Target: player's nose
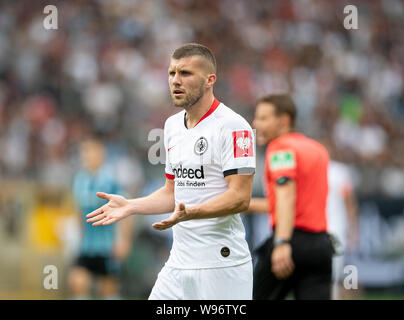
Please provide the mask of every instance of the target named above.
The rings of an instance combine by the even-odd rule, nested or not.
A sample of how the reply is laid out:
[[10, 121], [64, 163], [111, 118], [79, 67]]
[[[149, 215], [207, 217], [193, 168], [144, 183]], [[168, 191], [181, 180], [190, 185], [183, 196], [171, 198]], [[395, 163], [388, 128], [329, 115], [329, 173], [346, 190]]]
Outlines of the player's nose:
[[180, 86], [181, 84], [181, 78], [178, 72], [172, 77], [172, 82], [173, 86]]

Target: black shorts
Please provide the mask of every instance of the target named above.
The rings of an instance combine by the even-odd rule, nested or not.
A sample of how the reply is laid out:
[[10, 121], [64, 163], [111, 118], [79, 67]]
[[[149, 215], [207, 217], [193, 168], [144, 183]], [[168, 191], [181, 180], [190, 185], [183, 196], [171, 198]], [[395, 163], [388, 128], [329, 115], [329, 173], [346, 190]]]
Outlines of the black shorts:
[[269, 238], [256, 252], [258, 260], [254, 270], [253, 298], [256, 300], [275, 300], [284, 299], [291, 292], [293, 292], [295, 299], [321, 299], [326, 300], [330, 299], [332, 267], [332, 258], [334, 251], [329, 235], [325, 232], [315, 233], [295, 229], [291, 239], [292, 253], [292, 257], [295, 267], [294, 271], [291, 276], [286, 279], [277, 279], [271, 270], [271, 259], [273, 248], [273, 237]]
[[120, 262], [112, 257], [98, 256], [92, 256], [80, 255], [77, 260], [75, 264], [77, 266], [84, 267], [90, 272], [95, 275], [108, 276], [118, 276], [120, 269]]

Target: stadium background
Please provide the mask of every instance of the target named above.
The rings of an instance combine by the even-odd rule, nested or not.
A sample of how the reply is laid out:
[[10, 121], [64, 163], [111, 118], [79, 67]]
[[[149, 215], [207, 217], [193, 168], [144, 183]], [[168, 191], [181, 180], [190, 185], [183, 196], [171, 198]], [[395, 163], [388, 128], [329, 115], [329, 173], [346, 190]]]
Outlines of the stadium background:
[[[170, 54], [175, 47], [187, 42], [199, 42], [210, 47], [218, 59], [218, 81], [215, 87], [216, 97], [252, 121], [255, 99], [263, 94], [284, 91], [291, 91], [299, 111], [299, 129], [307, 135], [333, 144], [337, 160], [347, 163], [354, 173], [354, 184], [360, 207], [360, 244], [347, 261], [357, 266], [360, 288], [355, 298], [404, 298], [404, 36], [404, 1], [359, 1], [281, 0], [267, 1], [215, 0], [193, 1], [182, 0], [46, 1], [0, 1], [0, 175], [2, 190], [0, 194], [0, 299], [67, 299], [66, 276], [78, 239], [71, 196], [71, 178], [78, 166], [78, 144], [86, 132], [95, 130], [103, 136], [108, 148], [108, 162], [115, 164], [118, 178], [132, 197], [149, 193], [164, 182], [163, 165], [151, 165], [147, 156], [149, 148], [156, 142], [148, 141], [148, 134], [152, 128], [162, 128], [166, 117], [177, 111], [172, 107], [168, 93], [167, 68]], [[121, 275], [123, 297], [145, 299], [167, 255], [171, 240], [169, 232], [160, 233], [151, 229], [151, 220], [159, 218], [136, 217], [133, 248]], [[265, 235], [267, 224], [263, 215], [245, 217], [249, 242], [253, 248]], [[45, 290], [42, 286], [44, 265], [56, 265], [59, 272], [58, 290]], [[359, 30], [345, 30], [343, 9], [346, 4], [356, 5], [359, 11]], [[58, 30], [45, 30], [43, 8], [48, 4], [56, 5], [58, 12]], [[262, 196], [259, 169], [254, 187], [254, 195]], [[263, 163], [263, 149], [258, 152], [258, 164]]]

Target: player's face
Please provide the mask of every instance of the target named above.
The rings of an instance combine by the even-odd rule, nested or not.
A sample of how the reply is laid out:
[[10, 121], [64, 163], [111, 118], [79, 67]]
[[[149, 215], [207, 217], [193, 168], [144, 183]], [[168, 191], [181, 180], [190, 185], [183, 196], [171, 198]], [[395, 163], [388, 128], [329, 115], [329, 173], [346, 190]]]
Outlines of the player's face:
[[169, 82], [170, 92], [174, 105], [178, 107], [182, 107], [186, 108], [191, 106], [198, 102], [205, 93], [208, 74], [202, 57], [196, 56], [192, 56], [190, 57], [186, 57], [179, 59], [171, 59], [170, 65], [168, 70], [169, 76]]
[[272, 140], [278, 137], [281, 125], [281, 121], [280, 117], [275, 114], [275, 110], [273, 105], [269, 103], [259, 103], [256, 108], [253, 122], [253, 126], [256, 130], [256, 136], [258, 145], [266, 145]]
[[81, 145], [80, 154], [81, 152], [81, 159], [83, 166], [87, 169], [91, 171], [96, 171], [102, 164], [104, 160], [104, 150], [103, 146], [99, 143], [92, 141], [84, 141]]

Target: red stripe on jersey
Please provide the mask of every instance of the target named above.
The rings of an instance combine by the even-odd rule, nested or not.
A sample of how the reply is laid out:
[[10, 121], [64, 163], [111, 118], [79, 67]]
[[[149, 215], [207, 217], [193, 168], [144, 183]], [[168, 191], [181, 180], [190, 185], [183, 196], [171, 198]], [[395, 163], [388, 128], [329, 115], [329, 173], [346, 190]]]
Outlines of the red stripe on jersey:
[[174, 180], [175, 178], [175, 176], [170, 174], [165, 173], [165, 175], [167, 179]]
[[214, 100], [210, 108], [207, 112], [197, 123], [194, 127], [200, 123], [200, 122], [206, 118], [215, 111], [218, 106], [219, 106], [220, 103], [215, 97]]

